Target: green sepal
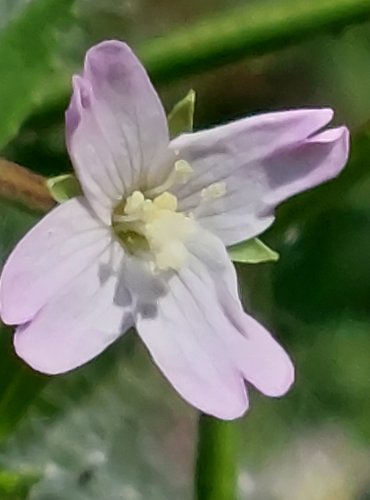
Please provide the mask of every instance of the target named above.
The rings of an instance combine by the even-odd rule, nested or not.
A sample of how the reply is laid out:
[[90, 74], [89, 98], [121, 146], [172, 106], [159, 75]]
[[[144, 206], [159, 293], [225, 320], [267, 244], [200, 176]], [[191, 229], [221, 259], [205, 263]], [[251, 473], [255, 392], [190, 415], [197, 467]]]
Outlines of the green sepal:
[[171, 138], [175, 137], [183, 133], [193, 132], [193, 121], [195, 105], [196, 94], [194, 90], [190, 90], [186, 96], [175, 105], [171, 111], [168, 116], [168, 124]]
[[271, 249], [258, 238], [254, 238], [232, 246], [227, 249], [230, 257], [232, 261], [242, 263], [247, 263], [254, 264], [266, 262], [276, 262], [279, 258], [279, 254], [275, 251]]
[[50, 194], [55, 201], [62, 203], [74, 197], [78, 196], [82, 194], [82, 190], [78, 180], [73, 174], [66, 174], [58, 176], [47, 179], [46, 184]]

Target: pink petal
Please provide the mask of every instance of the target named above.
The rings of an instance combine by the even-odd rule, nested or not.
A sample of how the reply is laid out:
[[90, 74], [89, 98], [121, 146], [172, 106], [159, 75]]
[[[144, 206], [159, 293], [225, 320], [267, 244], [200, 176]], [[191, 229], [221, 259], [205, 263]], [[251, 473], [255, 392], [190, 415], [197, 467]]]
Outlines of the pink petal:
[[277, 397], [284, 395], [290, 388], [295, 380], [294, 367], [288, 355], [278, 343], [265, 328], [254, 319], [243, 311], [235, 301], [227, 306], [226, 303], [231, 298], [224, 296], [224, 304], [225, 312], [243, 336], [243, 338], [234, 337], [232, 340], [235, 356], [235, 361], [238, 365], [246, 381], [253, 385], [266, 396]]
[[110, 208], [126, 194], [130, 194], [140, 184], [145, 185], [164, 174], [163, 169], [167, 171], [170, 167], [160, 161], [165, 153], [169, 140], [167, 122], [163, 108], [144, 68], [126, 44], [116, 41], [109, 41], [98, 44], [87, 52], [83, 76], [74, 78], [74, 91], [66, 117], [67, 141], [70, 155], [84, 191], [92, 206], [105, 223], [110, 223]]
[[99, 262], [99, 259], [53, 297], [48, 302], [29, 323], [18, 327], [14, 341], [17, 354], [22, 358], [33, 368], [43, 373], [54, 374], [65, 372], [80, 366], [98, 355], [132, 325], [132, 316], [130, 310], [131, 297], [125, 288], [118, 285], [118, 276], [115, 272], [107, 273], [103, 272], [105, 262], [110, 258], [108, 250]]
[[35, 226], [17, 245], [8, 259], [3, 269], [0, 284], [1, 313], [3, 321], [8, 324], [20, 324], [30, 320], [58, 291], [96, 261], [108, 246], [111, 240], [109, 229], [105, 228], [92, 214], [82, 199], [77, 198], [66, 202], [54, 209]]
[[[277, 205], [287, 198], [335, 177], [345, 165], [348, 155], [348, 130], [344, 127], [316, 133], [332, 119], [332, 111], [327, 109], [301, 110], [266, 114], [244, 119], [206, 131], [181, 136], [171, 142], [171, 148], [178, 151], [180, 157], [188, 161], [194, 169], [194, 174], [186, 185], [175, 187], [173, 190], [180, 200], [179, 209], [193, 212], [204, 227], [220, 237], [227, 246], [253, 237], [264, 231], [274, 221], [274, 210]], [[226, 195], [203, 202], [198, 209], [201, 199], [201, 190], [216, 182], [225, 182]]]
[[[250, 383], [267, 396], [276, 397], [285, 394], [289, 389], [294, 381], [294, 367], [289, 357], [268, 331], [248, 314], [244, 312], [238, 296], [236, 270], [230, 261], [223, 245], [217, 237], [203, 231], [201, 241], [199, 237], [189, 243], [189, 248], [195, 257], [192, 267], [193, 276], [192, 281], [193, 287], [200, 291], [203, 285], [205, 297], [213, 289], [216, 301], [227, 319], [234, 327], [233, 334], [228, 336], [225, 340], [235, 362], [246, 381]], [[210, 316], [213, 311], [210, 307]]]
[[213, 315], [213, 321], [208, 323], [207, 318], [202, 310], [205, 304], [199, 297], [203, 290], [198, 292], [188, 289], [189, 284], [186, 277], [174, 276], [170, 284], [171, 292], [157, 301], [157, 312], [153, 316], [147, 314], [139, 315], [136, 322], [138, 333], [148, 348], [155, 362], [181, 396], [191, 404], [206, 413], [225, 419], [233, 419], [239, 417], [247, 410], [248, 404], [247, 396], [242, 378], [235, 367], [215, 335], [214, 329], [218, 320], [217, 328], [225, 328], [225, 323], [216, 304], [212, 303], [215, 308]]
[[155, 308], [148, 312], [139, 312], [136, 322], [138, 332], [158, 366], [182, 397], [202, 411], [224, 419], [236, 419], [247, 410], [248, 403], [243, 382], [245, 378], [268, 395], [280, 395], [287, 391], [293, 380], [292, 364], [283, 350], [262, 327], [243, 312], [238, 298], [235, 273], [222, 242], [203, 230], [188, 246], [192, 253], [188, 266], [172, 277], [169, 282], [169, 293], [157, 299]]

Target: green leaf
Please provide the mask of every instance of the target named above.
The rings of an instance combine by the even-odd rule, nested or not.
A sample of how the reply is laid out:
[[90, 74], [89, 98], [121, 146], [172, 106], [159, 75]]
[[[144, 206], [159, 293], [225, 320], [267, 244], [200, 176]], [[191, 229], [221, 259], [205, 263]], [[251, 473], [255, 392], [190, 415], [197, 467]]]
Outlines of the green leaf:
[[175, 137], [182, 133], [191, 132], [193, 131], [193, 121], [195, 104], [196, 94], [194, 90], [190, 90], [186, 96], [174, 106], [168, 117], [168, 121], [170, 133], [171, 137]]
[[68, 29], [68, 20], [72, 19], [70, 11], [75, 0], [31, 0], [24, 3], [23, 7], [18, 9], [15, 13], [0, 31], [0, 107], [1, 111], [0, 132], [0, 148], [3, 148], [18, 131], [22, 123], [41, 103], [44, 97], [50, 93], [50, 87], [62, 80], [58, 66], [57, 55], [61, 38], [57, 36], [59, 28]]
[[46, 184], [53, 199], [59, 203], [62, 203], [74, 197], [79, 196], [82, 192], [79, 182], [76, 177], [72, 174], [66, 174], [58, 176], [47, 179]]
[[231, 260], [235, 262], [256, 264], [257, 263], [267, 262], [272, 261], [277, 261], [279, 258], [279, 254], [271, 249], [260, 240], [258, 238], [254, 238], [232, 246], [228, 248], [228, 252]]

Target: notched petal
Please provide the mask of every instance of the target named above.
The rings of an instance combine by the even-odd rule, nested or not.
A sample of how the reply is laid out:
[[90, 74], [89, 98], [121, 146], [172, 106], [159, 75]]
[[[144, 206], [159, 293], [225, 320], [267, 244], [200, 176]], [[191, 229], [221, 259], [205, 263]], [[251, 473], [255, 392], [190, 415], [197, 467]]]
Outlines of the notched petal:
[[69, 148], [70, 139], [81, 121], [83, 109], [88, 109], [91, 105], [91, 94], [92, 90], [90, 85], [80, 75], [74, 75], [72, 78], [72, 87], [73, 91], [70, 103], [66, 111], [66, 135], [67, 145]]
[[140, 186], [149, 188], [169, 173], [170, 166], [161, 160], [166, 155], [169, 140], [167, 122], [163, 108], [143, 66], [126, 44], [116, 41], [107, 41], [92, 47], [86, 55], [83, 75], [73, 77], [73, 93], [70, 105], [66, 114], [66, 137], [70, 156], [85, 195], [93, 209], [104, 223], [109, 224], [112, 210], [118, 202]]
[[[244, 119], [209, 130], [183, 135], [172, 141], [170, 147], [192, 166], [194, 173], [186, 185], [174, 187], [173, 191], [179, 200], [179, 209], [195, 214], [203, 226], [221, 238], [227, 247], [259, 235], [273, 223], [276, 206], [288, 198], [302, 191], [309, 189], [338, 175], [347, 162], [349, 146], [348, 130], [344, 127], [322, 131], [323, 127], [331, 120], [333, 113], [331, 109], [309, 109], [265, 114]], [[202, 201], [201, 192], [220, 182], [224, 182], [226, 187], [224, 195], [207, 199], [206, 203]]]
[[[122, 285], [120, 292], [120, 306], [114, 302], [114, 298], [117, 294], [117, 283], [120, 278], [118, 274], [111, 274], [102, 281], [99, 270], [101, 263], [98, 259], [93, 266], [87, 269], [51, 298], [48, 302], [36, 315], [31, 321], [18, 327], [15, 334], [14, 343], [17, 354], [36, 370], [48, 374], [57, 374], [71, 370], [87, 362], [99, 354], [121, 335], [125, 333], [132, 325], [131, 303], [128, 294], [123, 292]], [[109, 259], [109, 250], [104, 257]]]

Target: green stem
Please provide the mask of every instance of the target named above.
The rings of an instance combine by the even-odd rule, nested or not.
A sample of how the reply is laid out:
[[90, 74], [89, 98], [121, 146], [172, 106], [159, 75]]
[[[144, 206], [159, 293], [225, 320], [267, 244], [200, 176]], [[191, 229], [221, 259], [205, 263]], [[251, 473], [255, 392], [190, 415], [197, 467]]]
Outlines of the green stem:
[[[248, 5], [226, 11], [199, 21], [188, 27], [180, 28], [164, 36], [148, 40], [135, 49], [155, 83], [167, 83], [178, 78], [245, 58], [271, 52], [311, 38], [317, 34], [337, 32], [349, 25], [365, 22], [370, 18], [370, 0], [286, 0], [276, 5], [276, 2]], [[69, 80], [66, 85], [62, 76], [57, 87], [35, 111], [45, 114], [52, 113], [60, 113], [68, 101], [71, 90]]]
[[199, 420], [198, 441], [196, 469], [195, 492], [195, 496], [196, 500], [236, 500], [237, 496], [237, 423], [222, 421], [206, 415], [201, 415]]
[[[278, 5], [272, 3], [269, 9], [266, 3], [243, 6], [201, 21], [187, 28], [177, 29], [174, 33], [148, 41], [136, 50], [154, 80], [158, 82], [168, 82], [182, 76], [237, 60], [243, 58], [276, 50], [311, 37], [317, 34], [337, 31], [349, 25], [366, 21], [370, 18], [370, 0], [286, 0]], [[19, 187], [23, 180], [19, 177], [13, 178], [10, 185], [7, 172], [0, 164], [0, 171], [6, 172], [6, 180], [0, 178], [0, 196], [23, 202], [38, 210], [45, 211], [52, 205], [52, 201], [41, 187], [29, 182]], [[61, 83], [38, 109], [43, 114], [55, 111], [60, 115], [68, 100], [71, 86], [62, 78]]]
[[173, 33], [147, 42], [137, 50], [154, 80], [166, 82], [193, 72], [220, 65], [246, 57], [273, 51], [309, 38], [319, 33], [337, 31], [351, 24], [363, 22], [370, 18], [370, 0], [291, 0], [279, 3], [246, 5], [201, 21], [188, 28], [178, 29]]

